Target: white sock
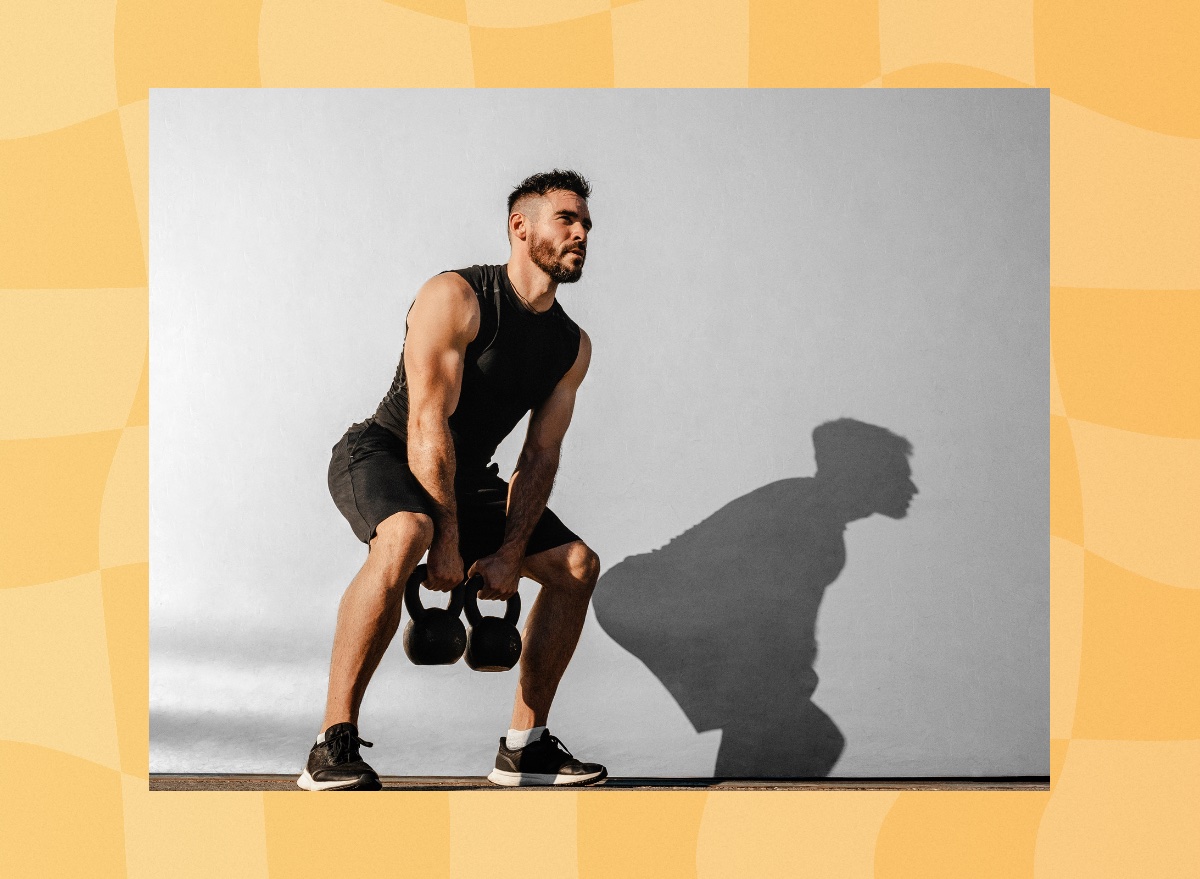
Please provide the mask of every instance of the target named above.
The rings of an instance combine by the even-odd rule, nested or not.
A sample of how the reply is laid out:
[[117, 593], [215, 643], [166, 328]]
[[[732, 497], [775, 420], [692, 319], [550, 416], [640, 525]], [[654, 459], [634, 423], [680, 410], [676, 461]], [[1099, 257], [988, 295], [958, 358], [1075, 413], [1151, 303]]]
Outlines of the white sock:
[[[317, 735], [316, 740], [316, 744], [323, 744], [326, 740], [326, 732], [329, 730], [325, 730]], [[335, 724], [330, 727], [331, 728], [338, 724]]]
[[546, 726], [537, 726], [528, 730], [520, 730], [510, 729], [507, 734], [506, 739], [506, 746], [511, 749], [517, 749], [525, 747], [528, 743], [538, 740], [546, 729]]

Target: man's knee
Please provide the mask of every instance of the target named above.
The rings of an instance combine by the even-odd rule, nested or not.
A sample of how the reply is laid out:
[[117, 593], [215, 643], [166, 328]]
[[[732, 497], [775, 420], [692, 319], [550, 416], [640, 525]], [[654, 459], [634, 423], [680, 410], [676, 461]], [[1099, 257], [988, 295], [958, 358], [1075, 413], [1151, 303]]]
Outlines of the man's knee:
[[581, 541], [571, 544], [567, 554], [564, 572], [572, 587], [585, 593], [590, 596], [596, 585], [600, 574], [600, 561], [596, 553]]
[[370, 544], [370, 552], [379, 554], [383, 561], [397, 563], [408, 557], [418, 557], [428, 549], [434, 536], [434, 525], [430, 516], [420, 513], [403, 511], [391, 515], [377, 526], [375, 535]]

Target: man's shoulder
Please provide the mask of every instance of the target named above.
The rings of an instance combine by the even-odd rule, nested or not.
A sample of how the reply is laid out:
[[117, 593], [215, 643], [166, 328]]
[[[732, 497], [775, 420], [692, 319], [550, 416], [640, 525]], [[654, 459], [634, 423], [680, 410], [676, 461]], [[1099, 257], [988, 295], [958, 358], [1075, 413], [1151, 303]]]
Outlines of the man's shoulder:
[[499, 274], [504, 265], [474, 264], [469, 266], [461, 268], [446, 269], [439, 273], [440, 275], [453, 274], [462, 278], [473, 288], [478, 292], [488, 289], [499, 278]]
[[477, 329], [482, 310], [475, 290], [471, 284], [455, 273], [448, 271], [435, 274], [421, 287], [410, 309], [406, 324], [411, 329], [416, 322], [425, 325], [457, 324], [470, 325]]

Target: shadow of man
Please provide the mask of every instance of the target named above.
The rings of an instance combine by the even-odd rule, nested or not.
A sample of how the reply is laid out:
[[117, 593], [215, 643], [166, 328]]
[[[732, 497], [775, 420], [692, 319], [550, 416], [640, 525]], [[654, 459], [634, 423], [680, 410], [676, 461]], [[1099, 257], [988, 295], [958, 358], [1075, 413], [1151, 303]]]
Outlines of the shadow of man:
[[917, 488], [911, 480], [911, 443], [880, 426], [845, 418], [818, 425], [813, 434], [817, 471], [813, 477], [782, 479], [739, 497], [657, 550], [625, 559], [603, 575], [591, 599], [600, 625], [616, 642], [639, 658], [668, 689], [697, 731], [723, 729], [715, 773], [719, 777], [826, 777], [840, 756], [846, 743], [837, 725], [810, 700], [817, 685], [815, 625], [821, 598], [847, 562], [844, 535], [847, 523], [876, 513], [903, 519]]

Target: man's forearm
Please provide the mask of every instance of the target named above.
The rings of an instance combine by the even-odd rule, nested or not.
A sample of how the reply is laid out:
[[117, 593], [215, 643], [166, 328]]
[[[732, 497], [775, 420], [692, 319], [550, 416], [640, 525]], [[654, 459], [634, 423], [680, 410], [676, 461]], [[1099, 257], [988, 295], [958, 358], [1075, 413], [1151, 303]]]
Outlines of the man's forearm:
[[434, 502], [436, 508], [435, 517], [435, 530], [438, 537], [447, 538], [452, 536], [457, 544], [457, 515], [454, 491], [454, 481], [456, 462], [452, 438], [448, 425], [442, 424], [430, 426], [411, 421], [409, 425], [409, 465], [413, 474]]
[[547, 504], [559, 463], [559, 449], [532, 452], [522, 451], [510, 482], [505, 534], [501, 551], [511, 552], [519, 558], [524, 556], [527, 543]]

